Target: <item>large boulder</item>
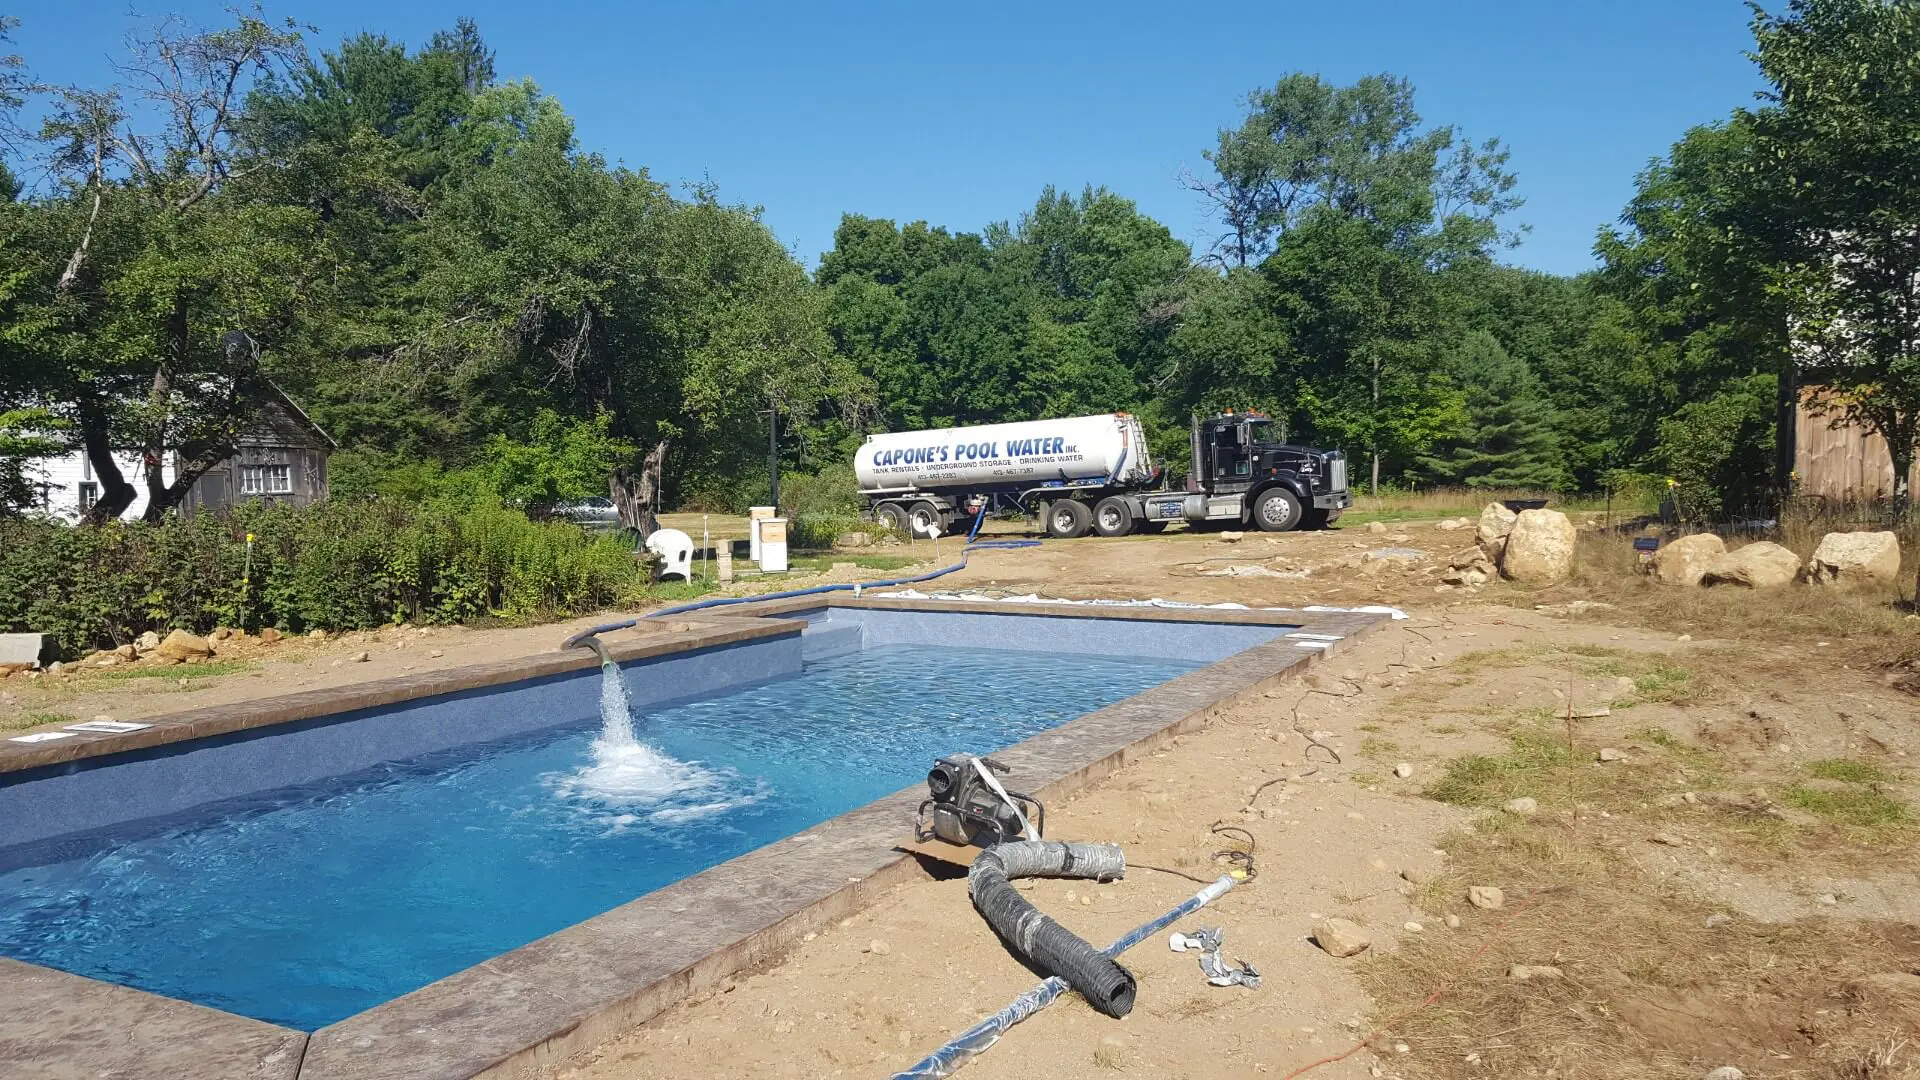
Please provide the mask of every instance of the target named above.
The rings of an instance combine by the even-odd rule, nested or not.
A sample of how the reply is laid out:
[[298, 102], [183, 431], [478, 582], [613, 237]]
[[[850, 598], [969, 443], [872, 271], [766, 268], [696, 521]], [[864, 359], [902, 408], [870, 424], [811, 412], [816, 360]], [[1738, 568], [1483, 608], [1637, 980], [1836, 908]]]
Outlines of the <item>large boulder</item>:
[[1824, 535], [1805, 568], [1805, 577], [1811, 582], [1823, 584], [1848, 584], [1873, 581], [1890, 582], [1898, 579], [1901, 557], [1897, 534], [1890, 532], [1837, 532]]
[[1715, 559], [1704, 574], [1703, 583], [1709, 585], [1728, 584], [1754, 588], [1774, 588], [1791, 584], [1800, 570], [1800, 559], [1794, 552], [1776, 543], [1760, 541], [1749, 544]]
[[1504, 550], [1509, 536], [1517, 520], [1516, 513], [1497, 501], [1489, 504], [1482, 511], [1477, 525], [1476, 540], [1478, 544], [1491, 560], [1498, 562]]
[[175, 629], [160, 644], [157, 651], [162, 657], [179, 661], [202, 659], [213, 655], [213, 648], [206, 639], [183, 630]]
[[1568, 517], [1559, 511], [1537, 509], [1521, 512], [1506, 539], [1501, 564], [1502, 573], [1513, 581], [1534, 584], [1549, 584], [1565, 580], [1571, 573], [1578, 533]]
[[1682, 537], [1659, 548], [1654, 554], [1651, 561], [1652, 576], [1658, 584], [1685, 587], [1698, 586], [1713, 563], [1726, 555], [1725, 544], [1717, 534], [1701, 533]]

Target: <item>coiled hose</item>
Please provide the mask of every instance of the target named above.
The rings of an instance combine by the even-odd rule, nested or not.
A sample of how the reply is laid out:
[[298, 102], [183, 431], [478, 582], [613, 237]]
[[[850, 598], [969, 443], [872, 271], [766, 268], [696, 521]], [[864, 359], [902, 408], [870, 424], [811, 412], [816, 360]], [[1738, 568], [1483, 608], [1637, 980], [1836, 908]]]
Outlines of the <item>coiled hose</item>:
[[1126, 1016], [1135, 1003], [1136, 980], [1124, 967], [1032, 906], [1011, 884], [1012, 879], [1036, 877], [1112, 880], [1125, 877], [1124, 851], [1115, 845], [1038, 841], [1015, 841], [993, 845], [974, 860], [968, 875], [969, 895], [975, 907], [1006, 944], [1024, 961], [1047, 974], [1060, 976], [1102, 1014], [1117, 1018]]

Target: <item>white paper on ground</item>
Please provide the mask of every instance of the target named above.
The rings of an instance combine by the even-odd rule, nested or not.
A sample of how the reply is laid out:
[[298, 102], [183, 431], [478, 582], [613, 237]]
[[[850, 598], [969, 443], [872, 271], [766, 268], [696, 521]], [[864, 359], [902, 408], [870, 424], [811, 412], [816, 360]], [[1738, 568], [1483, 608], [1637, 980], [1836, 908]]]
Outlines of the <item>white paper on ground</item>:
[[10, 737], [9, 741], [20, 743], [38, 743], [73, 737], [73, 733], [66, 731], [50, 731], [33, 733], [26, 735]]
[[75, 732], [102, 733], [126, 733], [151, 728], [151, 724], [134, 722], [95, 720], [65, 726], [65, 730]]

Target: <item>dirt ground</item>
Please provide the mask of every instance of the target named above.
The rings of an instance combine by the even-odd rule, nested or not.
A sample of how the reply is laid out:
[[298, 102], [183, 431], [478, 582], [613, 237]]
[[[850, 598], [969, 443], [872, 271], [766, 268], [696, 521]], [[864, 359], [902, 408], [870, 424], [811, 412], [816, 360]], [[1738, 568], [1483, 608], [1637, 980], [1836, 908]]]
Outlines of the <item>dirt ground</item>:
[[[1920, 751], [1913, 669], [1920, 632], [1896, 595], [1663, 590], [1634, 576], [1626, 542], [1585, 532], [1575, 580], [1549, 589], [1441, 587], [1447, 557], [1473, 535], [1425, 521], [1311, 534], [1093, 539], [974, 554], [967, 569], [924, 587], [1069, 597], [1149, 597], [1268, 606], [1393, 603], [1410, 612], [1288, 687], [1235, 707], [1213, 724], [1049, 810], [1053, 837], [1124, 844], [1132, 870], [1122, 883], [1039, 882], [1027, 895], [1071, 928], [1101, 943], [1171, 907], [1220, 870], [1221, 823], [1252, 835], [1258, 875], [1184, 925], [1224, 927], [1227, 953], [1260, 969], [1259, 989], [1209, 987], [1192, 954], [1171, 953], [1162, 934], [1122, 958], [1141, 982], [1137, 1010], [1115, 1022], [1069, 996], [1015, 1030], [964, 1073], [976, 1077], [1428, 1077], [1697, 1078], [1728, 1064], [1752, 1078], [1920, 1078], [1920, 880], [1909, 756]], [[911, 882], [767, 968], [675, 1009], [560, 1072], [570, 1080], [713, 1076], [883, 1076], [906, 1066], [1036, 982], [979, 922], [958, 875]], [[393, 629], [339, 641], [234, 648], [247, 667], [226, 675], [114, 680], [87, 671], [54, 685], [0, 683], [0, 715], [133, 716], [542, 649], [595, 620], [518, 630]], [[1367, 952], [1336, 960], [1309, 939], [1322, 916], [1350, 918], [1372, 938]], [[1468, 903], [1470, 885], [1504, 890], [1497, 910]]]

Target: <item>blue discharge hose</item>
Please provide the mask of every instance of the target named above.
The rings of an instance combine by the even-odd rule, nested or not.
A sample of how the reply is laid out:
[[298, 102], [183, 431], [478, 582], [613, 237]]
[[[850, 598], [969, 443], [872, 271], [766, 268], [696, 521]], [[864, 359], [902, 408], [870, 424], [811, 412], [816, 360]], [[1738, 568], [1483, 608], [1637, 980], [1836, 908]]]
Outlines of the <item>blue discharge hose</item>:
[[[924, 1059], [907, 1069], [894, 1075], [893, 1080], [914, 1080], [948, 1077], [996, 1043], [1009, 1029], [1049, 1005], [1068, 989], [1067, 981], [1054, 975], [1024, 993], [1000, 1011], [959, 1035]], [[1199, 909], [1225, 893], [1237, 883], [1232, 876], [1224, 875], [1170, 911], [1127, 933], [1103, 951], [1108, 958], [1117, 956], [1141, 941]]]
[[713, 598], [654, 611], [636, 618], [589, 628], [567, 638], [561, 645], [563, 649], [577, 646], [598, 635], [635, 626], [641, 621], [717, 607], [783, 599], [863, 588], [889, 588], [929, 581], [966, 568], [968, 553], [978, 550], [1030, 548], [1040, 546], [1037, 540], [989, 541], [973, 542], [984, 520], [984, 505], [976, 516], [959, 562], [917, 576], [881, 581], [830, 584], [780, 592], [737, 597]]

